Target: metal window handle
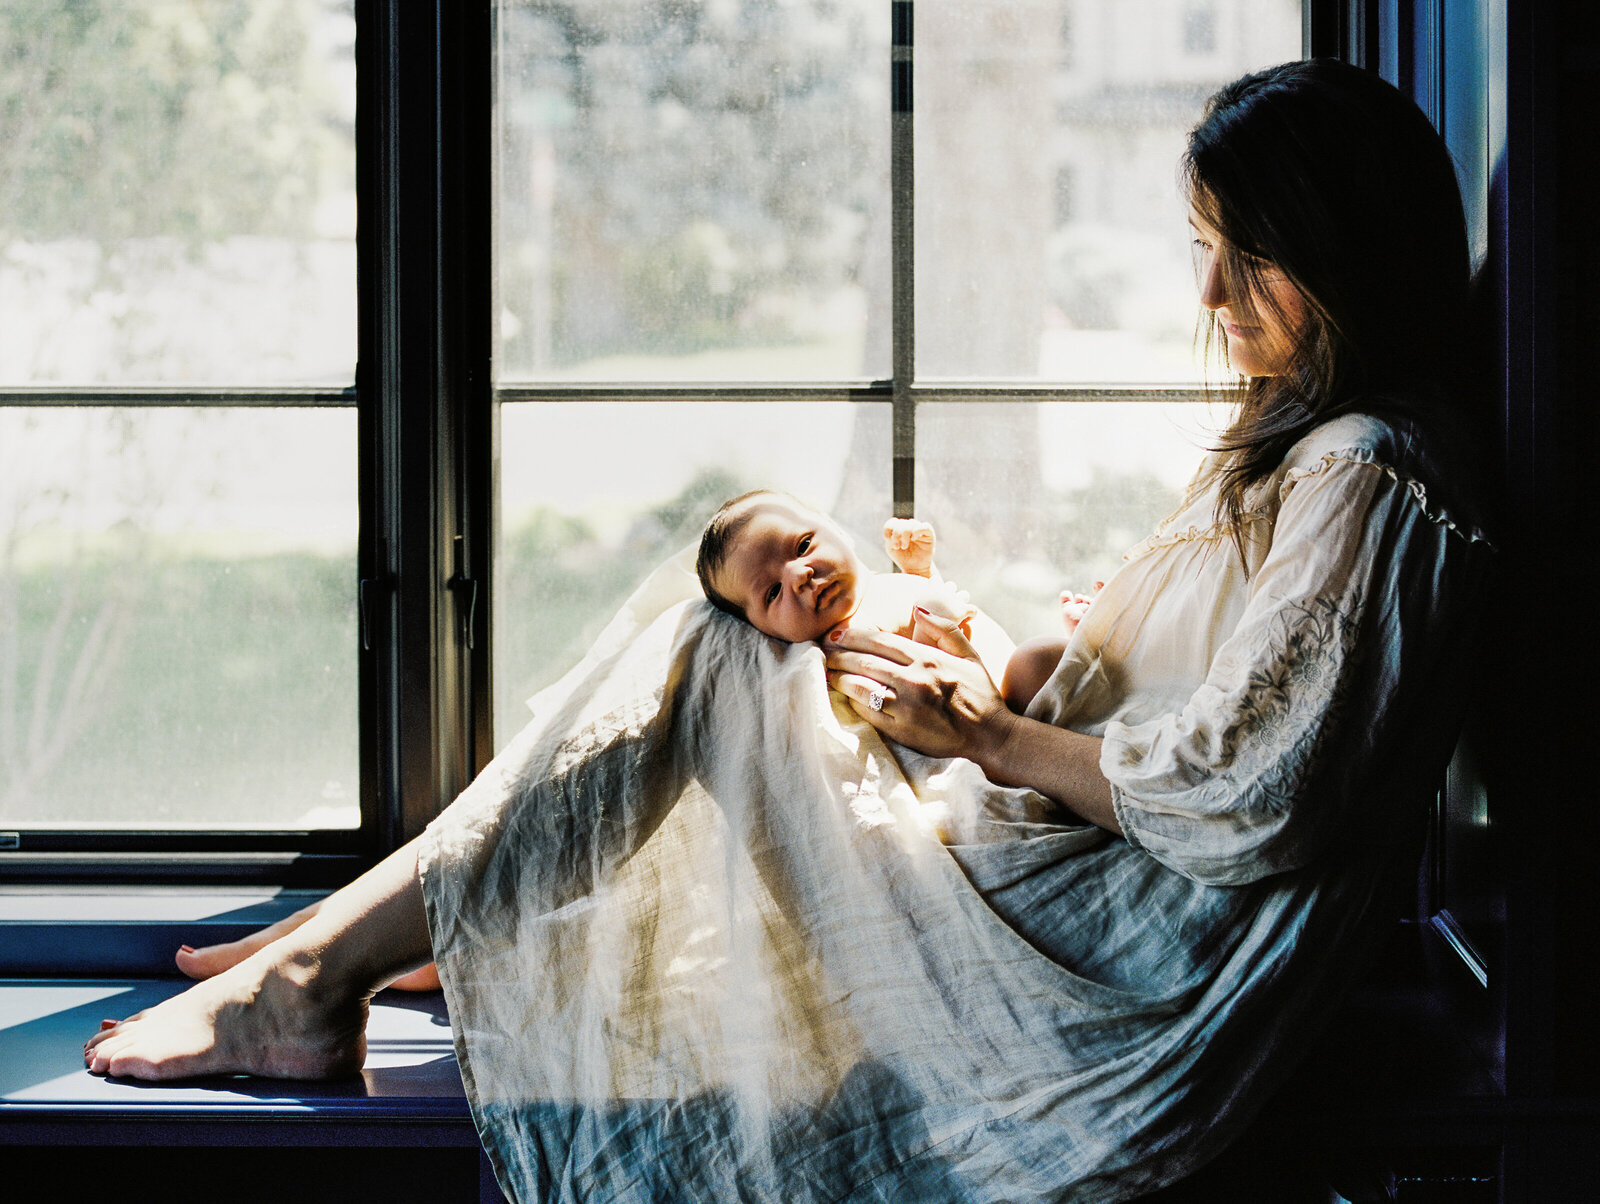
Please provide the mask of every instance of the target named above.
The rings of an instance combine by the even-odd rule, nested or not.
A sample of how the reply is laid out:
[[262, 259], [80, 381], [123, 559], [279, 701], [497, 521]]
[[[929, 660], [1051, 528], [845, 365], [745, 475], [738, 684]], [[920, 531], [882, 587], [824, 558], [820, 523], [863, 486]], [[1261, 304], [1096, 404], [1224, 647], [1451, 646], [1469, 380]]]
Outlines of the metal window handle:
[[469, 652], [475, 648], [475, 613], [479, 587], [479, 583], [476, 579], [464, 577], [458, 574], [447, 581], [447, 587], [459, 595], [464, 590], [466, 595], [463, 605], [465, 623], [466, 645]]
[[359, 579], [358, 588], [358, 618], [361, 636], [361, 646], [363, 651], [371, 651], [369, 603], [369, 587], [376, 585], [376, 580], [369, 578]]

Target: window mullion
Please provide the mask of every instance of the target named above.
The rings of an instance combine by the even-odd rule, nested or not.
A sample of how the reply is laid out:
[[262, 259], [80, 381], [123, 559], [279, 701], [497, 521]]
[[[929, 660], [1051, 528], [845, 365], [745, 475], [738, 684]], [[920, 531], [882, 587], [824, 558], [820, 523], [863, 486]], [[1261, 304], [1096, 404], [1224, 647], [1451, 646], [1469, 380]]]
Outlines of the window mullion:
[[915, 265], [913, 53], [914, 10], [911, 0], [893, 0], [891, 50], [891, 270], [893, 415], [892, 420], [892, 496], [894, 515], [912, 518], [914, 511], [915, 448], [915, 398], [911, 390], [915, 379]]
[[364, 651], [364, 699], [376, 716], [373, 760], [383, 845], [392, 848], [417, 833], [474, 776], [487, 743], [488, 706], [476, 702], [487, 690], [488, 523], [486, 519], [492, 428], [487, 415], [487, 84], [482, 82], [489, 43], [488, 5], [372, 0], [362, 8], [363, 67], [376, 76], [362, 92], [373, 110], [367, 132], [377, 163], [365, 174], [362, 353], [368, 517], [364, 527], [362, 579], [369, 583], [370, 651]]

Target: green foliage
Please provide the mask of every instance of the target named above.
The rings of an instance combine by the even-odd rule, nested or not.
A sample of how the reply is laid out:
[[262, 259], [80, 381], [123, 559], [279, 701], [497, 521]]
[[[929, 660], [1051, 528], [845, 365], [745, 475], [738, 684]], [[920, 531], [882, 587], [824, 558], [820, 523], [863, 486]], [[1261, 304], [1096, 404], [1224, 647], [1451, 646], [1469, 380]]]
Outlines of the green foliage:
[[507, 348], [512, 372], [617, 353], [646, 354], [789, 342], [806, 337], [769, 308], [792, 296], [825, 294], [843, 284], [861, 257], [857, 245], [887, 183], [887, 85], [880, 75], [885, 11], [868, 3], [659, 0], [620, 4], [608, 0], [535, 1], [505, 6], [501, 14], [503, 131], [501, 177], [502, 299], [520, 331]]
[[[112, 547], [76, 558], [69, 570], [53, 564], [11, 571], [16, 608], [16, 658], [0, 693], [0, 729], [7, 745], [0, 766], [0, 821], [15, 826], [43, 823], [296, 827], [316, 807], [353, 807], [358, 799], [356, 641], [352, 563], [346, 558], [299, 554], [240, 559], [149, 554], [134, 557]], [[74, 693], [71, 679], [98, 670], [93, 691]], [[115, 632], [109, 638], [93, 634], [109, 625]]]
[[129, 238], [163, 236], [191, 241], [238, 234], [299, 235], [309, 230], [321, 172], [340, 170], [339, 135], [327, 119], [333, 105], [322, 73], [314, 70], [310, 31], [327, 4], [320, 0], [9, 0], [0, 7], [0, 246], [12, 239], [84, 238], [110, 244]]

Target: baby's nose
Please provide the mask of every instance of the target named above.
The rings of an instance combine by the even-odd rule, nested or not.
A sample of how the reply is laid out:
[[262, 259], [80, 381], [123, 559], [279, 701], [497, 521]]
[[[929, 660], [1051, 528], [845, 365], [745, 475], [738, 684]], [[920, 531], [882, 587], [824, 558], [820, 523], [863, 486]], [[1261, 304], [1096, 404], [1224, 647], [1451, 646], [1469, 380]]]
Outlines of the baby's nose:
[[787, 576], [792, 586], [798, 588], [807, 583], [813, 577], [813, 571], [809, 563], [798, 559], [788, 562], [787, 569]]

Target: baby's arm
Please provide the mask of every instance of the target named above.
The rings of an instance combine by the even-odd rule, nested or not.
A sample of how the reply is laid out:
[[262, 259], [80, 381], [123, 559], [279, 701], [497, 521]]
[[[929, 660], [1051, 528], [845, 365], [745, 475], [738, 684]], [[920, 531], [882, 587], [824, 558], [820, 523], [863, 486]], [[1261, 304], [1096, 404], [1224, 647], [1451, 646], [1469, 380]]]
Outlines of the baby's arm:
[[902, 572], [919, 577], [938, 579], [933, 565], [934, 531], [930, 524], [914, 519], [891, 518], [884, 524], [883, 533], [886, 549], [892, 561]]

